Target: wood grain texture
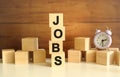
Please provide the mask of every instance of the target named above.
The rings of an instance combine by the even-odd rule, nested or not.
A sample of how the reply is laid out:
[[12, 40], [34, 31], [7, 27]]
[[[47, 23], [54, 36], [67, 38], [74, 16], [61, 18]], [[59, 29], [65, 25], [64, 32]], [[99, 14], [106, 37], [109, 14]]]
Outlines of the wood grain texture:
[[[118, 0], [95, 0], [97, 1], [91, 0], [0, 0], [0, 51], [1, 53], [1, 49], [8, 48], [22, 49], [21, 48], [21, 38], [26, 37], [33, 37], [31, 36], [39, 37], [39, 48], [45, 48], [47, 51], [47, 57], [50, 57], [49, 52], [48, 54], [50, 36], [49, 19], [49, 13], [63, 13], [64, 15], [64, 25], [66, 28], [66, 40], [64, 43], [64, 50], [66, 53], [66, 58], [67, 56], [67, 50], [73, 48], [74, 42], [74, 38], [79, 36], [90, 37], [91, 37], [91, 46], [94, 47], [93, 43], [93, 39], [96, 27], [97, 28], [99, 28], [103, 30], [104, 31], [106, 26], [111, 27], [113, 32], [113, 42], [112, 47], [116, 47], [120, 48], [120, 40], [119, 42], [120, 34], [120, 4], [119, 6], [120, 1]], [[1, 58], [1, 54], [0, 52], [0, 56]]]

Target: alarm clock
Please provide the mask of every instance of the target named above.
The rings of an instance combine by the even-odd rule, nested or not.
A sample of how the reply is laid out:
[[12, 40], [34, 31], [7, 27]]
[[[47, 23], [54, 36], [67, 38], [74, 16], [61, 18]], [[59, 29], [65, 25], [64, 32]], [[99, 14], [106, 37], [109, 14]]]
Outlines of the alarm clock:
[[104, 32], [103, 32], [100, 30], [96, 30], [94, 38], [94, 45], [97, 47], [95, 48], [102, 49], [106, 49], [110, 47], [112, 43], [112, 36], [111, 38], [112, 33], [110, 29], [108, 29]]

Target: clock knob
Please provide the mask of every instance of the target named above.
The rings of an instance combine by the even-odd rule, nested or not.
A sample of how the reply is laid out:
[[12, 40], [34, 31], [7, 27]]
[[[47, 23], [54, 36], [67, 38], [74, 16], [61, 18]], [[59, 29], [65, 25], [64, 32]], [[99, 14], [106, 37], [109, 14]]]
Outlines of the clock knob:
[[102, 30], [96, 29], [96, 33], [95, 34], [102, 32], [100, 31]]
[[106, 33], [110, 35], [112, 35], [112, 34], [111, 30], [106, 30]]

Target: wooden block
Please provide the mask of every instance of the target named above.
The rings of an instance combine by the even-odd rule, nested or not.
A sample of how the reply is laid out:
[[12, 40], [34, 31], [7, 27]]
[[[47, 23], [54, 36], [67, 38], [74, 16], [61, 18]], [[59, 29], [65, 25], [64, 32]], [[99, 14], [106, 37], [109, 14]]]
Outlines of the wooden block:
[[96, 62], [96, 49], [94, 49], [86, 51], [86, 62]]
[[86, 37], [76, 37], [74, 40], [74, 49], [82, 51], [86, 51], [89, 50], [90, 46], [90, 38]]
[[28, 64], [29, 62], [29, 52], [27, 51], [18, 50], [20, 51], [16, 51], [15, 54], [15, 64]]
[[64, 41], [65, 39], [65, 27], [64, 26], [62, 27], [55, 27], [57, 26], [51, 28], [51, 41]]
[[116, 57], [116, 63], [114, 64], [118, 64], [116, 65], [120, 66], [120, 51], [116, 51], [115, 55]]
[[63, 52], [56, 52], [52, 53], [51, 57], [52, 55], [51, 60], [51, 66], [54, 67], [64, 67], [65, 65], [65, 53]]
[[2, 62], [5, 63], [15, 63], [15, 50], [13, 49], [2, 49]]
[[27, 38], [22, 38], [22, 50], [29, 51], [39, 50], [38, 49], [38, 38], [34, 37], [25, 37]]
[[49, 54], [51, 54], [53, 52], [63, 52], [63, 42], [61, 41], [49, 41]]
[[119, 48], [110, 48], [107, 50], [112, 51], [119, 51]]
[[63, 13], [50, 13], [49, 16], [49, 27], [58, 26], [63, 26]]
[[45, 49], [40, 49], [33, 52], [33, 62], [36, 63], [45, 63], [46, 61], [46, 53]]
[[114, 51], [100, 50], [102, 51], [98, 50], [100, 51], [96, 51], [96, 62], [97, 64], [108, 65], [113, 64], [114, 60], [113, 62], [114, 56]]
[[68, 62], [76, 63], [80, 63], [81, 61], [81, 51], [77, 50], [70, 49], [69, 51], [68, 49]]
[[110, 51], [114, 51], [114, 64], [117, 64], [117, 60], [118, 62], [117, 57], [117, 53], [119, 50], [119, 48], [110, 48], [108, 50]]
[[117, 61], [117, 54], [119, 53], [117, 53], [119, 50], [119, 48], [110, 48], [107, 50], [112, 51], [114, 51], [114, 64], [117, 64], [118, 59]]

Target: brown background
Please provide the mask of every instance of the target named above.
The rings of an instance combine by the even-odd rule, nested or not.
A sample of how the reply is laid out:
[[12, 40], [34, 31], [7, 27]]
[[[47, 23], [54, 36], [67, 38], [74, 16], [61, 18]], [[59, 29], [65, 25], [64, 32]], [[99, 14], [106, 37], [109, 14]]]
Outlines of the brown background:
[[[91, 37], [91, 47], [94, 47], [93, 42], [93, 38], [95, 31], [96, 28], [99, 28], [103, 30], [104, 31], [106, 27], [107, 26], [112, 28], [113, 34], [113, 42], [112, 47], [119, 47], [120, 49], [120, 40], [119, 42], [120, 36], [120, 0], [0, 0], [0, 58], [1, 56], [1, 49], [6, 48], [13, 48], [17, 50], [17, 49], [21, 49], [21, 38], [23, 37], [30, 36], [34, 36], [39, 37], [39, 48], [45, 48], [47, 51], [47, 57], [51, 57], [50, 56], [48, 53], [48, 40], [49, 42], [51, 36], [50, 35], [49, 20], [48, 15], [49, 17], [49, 13], [64, 13], [64, 25], [66, 28], [66, 40], [64, 43], [64, 51], [67, 52], [67, 50], [74, 47], [74, 37], [80, 36], [87, 37]], [[67, 53], [66, 56], [67, 58]]]

